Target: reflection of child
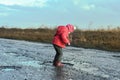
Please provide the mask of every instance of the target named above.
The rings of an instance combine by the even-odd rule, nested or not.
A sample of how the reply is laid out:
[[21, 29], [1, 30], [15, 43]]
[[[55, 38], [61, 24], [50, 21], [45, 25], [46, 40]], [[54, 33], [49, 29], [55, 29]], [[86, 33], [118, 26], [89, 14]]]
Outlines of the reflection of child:
[[67, 47], [66, 46], [66, 45], [70, 45], [70, 42], [68, 38], [70, 32], [71, 33], [72, 32], [77, 28], [73, 26], [74, 25], [68, 24], [65, 26], [58, 26], [56, 33], [54, 36], [53, 41], [52, 43], [56, 52], [56, 54], [53, 61], [53, 65], [56, 66], [63, 66], [63, 64], [61, 62], [63, 54], [62, 49], [63, 48]]

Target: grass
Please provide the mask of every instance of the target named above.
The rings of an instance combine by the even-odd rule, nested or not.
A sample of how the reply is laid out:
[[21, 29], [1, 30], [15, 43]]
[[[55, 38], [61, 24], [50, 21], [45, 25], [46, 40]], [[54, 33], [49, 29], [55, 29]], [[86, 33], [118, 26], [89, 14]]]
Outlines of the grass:
[[[70, 34], [70, 38], [72, 46], [81, 47], [88, 48], [92, 48], [105, 50], [110, 51], [118, 51], [119, 53], [120, 49], [120, 29], [118, 28], [119, 29], [103, 30], [87, 30], [85, 31], [77, 29], [74, 33]], [[33, 29], [26, 29], [10, 28], [6, 28], [2, 27], [1, 29], [0, 27], [0, 38], [16, 39], [21, 40], [34, 41], [36, 42], [51, 43], [56, 30], [56, 29], [43, 28]]]
[[16, 39], [21, 40], [34, 41], [41, 42], [50, 43], [52, 40], [53, 35], [54, 31], [54, 30], [46, 28], [31, 29], [24, 29], [10, 28], [12, 29], [4, 28], [0, 28], [0, 36], [1, 38]]
[[89, 48], [93, 48], [105, 50], [114, 51], [120, 51], [120, 38], [119, 34], [120, 36], [120, 31], [116, 30], [116, 31], [111, 30], [109, 31], [98, 30], [94, 31], [81, 31], [77, 30], [79, 31], [74, 31], [76, 32], [72, 34], [75, 35], [73, 37], [73, 41], [72, 42], [74, 46], [82, 47]]

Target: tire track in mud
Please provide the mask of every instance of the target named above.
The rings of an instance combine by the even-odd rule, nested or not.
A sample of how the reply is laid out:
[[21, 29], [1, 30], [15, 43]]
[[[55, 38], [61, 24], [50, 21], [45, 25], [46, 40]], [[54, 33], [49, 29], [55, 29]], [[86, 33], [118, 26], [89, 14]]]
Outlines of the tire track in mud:
[[18, 70], [22, 68], [21, 66], [0, 66], [0, 70]]

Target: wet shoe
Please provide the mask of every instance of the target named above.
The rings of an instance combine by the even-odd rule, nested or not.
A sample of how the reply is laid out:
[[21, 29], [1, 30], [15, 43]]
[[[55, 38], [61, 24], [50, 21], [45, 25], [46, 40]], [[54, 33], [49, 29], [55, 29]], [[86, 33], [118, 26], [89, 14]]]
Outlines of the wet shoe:
[[60, 62], [58, 62], [57, 66], [59, 67], [63, 67], [65, 65]]
[[63, 67], [65, 65], [60, 62], [55, 62], [54, 61], [53, 66], [59, 67]]

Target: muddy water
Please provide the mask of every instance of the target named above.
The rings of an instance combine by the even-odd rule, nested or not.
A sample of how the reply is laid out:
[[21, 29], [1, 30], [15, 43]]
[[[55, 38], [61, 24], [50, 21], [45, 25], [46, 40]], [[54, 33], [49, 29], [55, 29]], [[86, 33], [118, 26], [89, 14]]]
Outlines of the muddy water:
[[55, 52], [51, 44], [34, 43], [25, 41], [21, 41], [4, 39], [0, 39], [0, 80], [120, 80], [120, 55], [119, 51], [118, 53], [104, 51], [92, 49], [77, 48], [73, 47], [68, 47], [65, 49], [63, 49], [64, 55], [63, 54], [63, 59], [64, 67], [56, 67], [52, 66], [52, 61], [54, 57], [55, 53]]

